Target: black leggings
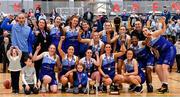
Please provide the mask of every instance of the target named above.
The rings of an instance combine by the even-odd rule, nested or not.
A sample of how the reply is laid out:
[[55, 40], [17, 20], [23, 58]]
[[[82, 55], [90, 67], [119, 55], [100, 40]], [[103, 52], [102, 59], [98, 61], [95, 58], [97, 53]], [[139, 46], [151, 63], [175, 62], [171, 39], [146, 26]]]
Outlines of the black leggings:
[[12, 90], [18, 92], [19, 92], [19, 83], [20, 71], [11, 71], [11, 78]]
[[34, 95], [35, 94], [38, 94], [39, 90], [35, 87], [34, 88], [34, 84], [28, 84], [30, 88], [29, 90], [24, 89], [26, 88], [26, 85], [23, 85], [25, 95], [26, 94], [27, 95], [31, 94], [32, 91]]

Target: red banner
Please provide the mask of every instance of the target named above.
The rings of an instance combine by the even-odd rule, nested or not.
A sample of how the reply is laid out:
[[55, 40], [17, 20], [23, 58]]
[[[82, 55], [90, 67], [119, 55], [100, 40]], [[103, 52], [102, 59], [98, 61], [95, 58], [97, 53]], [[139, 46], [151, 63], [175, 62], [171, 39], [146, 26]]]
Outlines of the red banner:
[[178, 10], [180, 10], [180, 2], [172, 2], [171, 6], [173, 11]]
[[120, 7], [118, 3], [116, 2], [115, 2], [112, 10], [115, 12], [120, 12]]
[[140, 8], [140, 4], [136, 2], [133, 2], [131, 7], [133, 11], [138, 11]]
[[153, 12], [159, 11], [158, 10], [159, 6], [159, 3], [157, 2], [153, 2], [152, 7]]
[[13, 8], [15, 12], [19, 12], [21, 9], [21, 4], [19, 3], [14, 3]]

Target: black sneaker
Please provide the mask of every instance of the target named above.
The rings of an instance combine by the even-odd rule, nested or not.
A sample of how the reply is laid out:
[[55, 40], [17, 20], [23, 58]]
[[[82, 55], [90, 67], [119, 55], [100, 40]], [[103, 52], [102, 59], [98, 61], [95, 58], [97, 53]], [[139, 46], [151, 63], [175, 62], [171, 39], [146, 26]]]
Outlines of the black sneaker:
[[163, 83], [161, 87], [157, 89], [158, 92], [161, 91], [162, 88], [167, 86], [164, 84]]
[[107, 88], [104, 84], [102, 87], [102, 93], [107, 93]]
[[169, 92], [168, 87], [168, 85], [163, 83], [161, 89], [157, 92], [163, 94], [165, 93], [168, 93]]
[[136, 86], [135, 91], [135, 93], [139, 93], [138, 94], [143, 92], [143, 88], [142, 85], [140, 86]]
[[153, 91], [153, 86], [151, 85], [147, 85], [147, 91], [148, 93], [152, 93]]
[[61, 92], [64, 93], [66, 92], [65, 86], [62, 85]]
[[134, 91], [136, 87], [136, 85], [132, 84], [130, 85], [128, 90], [130, 91]]
[[161, 94], [167, 93], [170, 91], [166, 88], [160, 88], [162, 89], [157, 92]]

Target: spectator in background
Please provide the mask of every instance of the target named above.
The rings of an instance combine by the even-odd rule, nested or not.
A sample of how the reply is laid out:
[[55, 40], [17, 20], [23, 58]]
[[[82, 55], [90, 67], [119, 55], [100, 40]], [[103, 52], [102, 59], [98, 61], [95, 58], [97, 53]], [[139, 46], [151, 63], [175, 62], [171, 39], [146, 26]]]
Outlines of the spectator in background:
[[121, 24], [121, 19], [118, 15], [117, 13], [115, 19], [114, 17], [114, 22], [115, 32], [118, 32]]
[[169, 21], [171, 17], [171, 13], [168, 11], [167, 6], [163, 6], [163, 10], [164, 9], [161, 15], [166, 17], [165, 23], [168, 24], [168, 20]]
[[57, 13], [55, 7], [50, 14], [50, 20], [52, 23], [55, 18], [56, 17], [60, 15]]
[[18, 22], [18, 17], [16, 16], [14, 16], [14, 18], [11, 23], [12, 24], [17, 24]]
[[108, 18], [105, 12], [102, 12], [101, 18], [100, 19], [103, 26], [104, 24], [108, 19]]
[[149, 16], [149, 20], [145, 23], [147, 23], [147, 27], [148, 27], [153, 31], [157, 30], [157, 17], [155, 13], [153, 13]]
[[35, 16], [37, 21], [38, 20], [40, 15], [41, 15], [41, 8], [39, 7], [37, 7], [35, 11]]
[[[138, 15], [134, 12], [136, 11], [132, 11], [132, 14], [130, 16], [130, 26], [133, 27], [135, 26], [135, 22], [139, 19]], [[141, 24], [142, 26], [142, 23]]]
[[91, 27], [93, 20], [94, 15], [93, 14], [90, 10], [88, 7], [87, 12], [85, 12], [83, 18], [84, 20], [88, 21], [88, 22], [90, 26]]
[[177, 33], [176, 34], [176, 38], [177, 40], [180, 39], [180, 19], [178, 19], [176, 24], [175, 29]]
[[176, 24], [177, 22], [177, 20], [180, 19], [180, 10], [176, 10], [176, 14], [172, 17], [172, 19]]
[[176, 54], [176, 58], [177, 68], [177, 72], [180, 73], [180, 39], [176, 42], [175, 46], [176, 46], [177, 53]]
[[3, 42], [0, 46], [0, 54], [2, 55], [3, 69], [3, 73], [6, 73], [7, 69], [7, 66], [9, 66], [9, 61], [6, 54], [8, 50], [9, 50], [11, 45], [8, 37], [4, 37], [4, 41]]
[[141, 19], [142, 25], [142, 26], [146, 25], [146, 23], [148, 19], [147, 17], [149, 17], [145, 14], [141, 14], [143, 15], [139, 16], [140, 21]]
[[45, 19], [46, 21], [46, 15], [44, 13], [40, 13], [42, 14], [40, 15], [38, 20]]
[[65, 25], [67, 19], [67, 15], [63, 14], [60, 15], [62, 19], [62, 24]]
[[[10, 36], [8, 35], [10, 34], [6, 31], [4, 31], [0, 26], [0, 45], [2, 45], [4, 42], [4, 37]], [[0, 63], [4, 62], [2, 61], [3, 59], [1, 58], [3, 58], [2, 54], [1, 50], [2, 51], [0, 47]], [[0, 24], [1, 26], [2, 21], [1, 20]]]
[[175, 22], [171, 21], [169, 21], [166, 31], [166, 35], [168, 39], [170, 39], [173, 44], [175, 44], [176, 40], [175, 39], [176, 35], [177, 31], [176, 33], [176, 27], [174, 26], [176, 26]]
[[122, 24], [126, 27], [128, 26], [128, 19], [130, 15], [127, 13], [125, 9], [124, 9], [121, 15], [122, 20]]
[[50, 14], [50, 18], [54, 20], [55, 18], [56, 17], [60, 15], [57, 13], [55, 7]]
[[29, 9], [28, 16], [31, 20], [32, 17], [34, 17], [33, 9]]
[[26, 13], [25, 9], [21, 9], [21, 13]]
[[94, 24], [94, 26], [97, 25], [97, 30], [95, 31], [99, 32], [103, 30], [103, 25], [101, 21], [101, 16], [96, 16], [96, 20]]
[[[4, 43], [3, 42], [3, 36], [4, 38], [3, 34], [3, 30], [0, 26], [0, 44]], [[1, 25], [4, 17], [2, 12], [0, 12], [0, 25]], [[0, 64], [2, 61], [2, 55], [0, 53]]]

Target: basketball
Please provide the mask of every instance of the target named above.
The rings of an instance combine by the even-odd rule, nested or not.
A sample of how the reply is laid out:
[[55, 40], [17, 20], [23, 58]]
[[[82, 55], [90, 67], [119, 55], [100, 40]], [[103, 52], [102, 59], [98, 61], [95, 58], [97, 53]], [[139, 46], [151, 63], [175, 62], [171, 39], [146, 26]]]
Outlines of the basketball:
[[5, 80], [3, 83], [4, 88], [6, 89], [10, 89], [11, 87], [11, 81], [9, 80]]

